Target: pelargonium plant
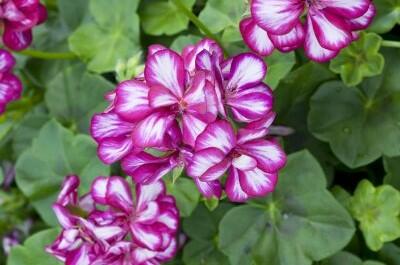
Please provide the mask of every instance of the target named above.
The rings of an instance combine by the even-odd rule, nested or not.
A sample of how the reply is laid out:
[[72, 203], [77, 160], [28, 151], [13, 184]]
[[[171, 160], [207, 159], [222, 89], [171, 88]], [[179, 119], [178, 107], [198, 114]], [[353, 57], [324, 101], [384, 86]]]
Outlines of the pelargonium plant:
[[38, 0], [2, 0], [0, 3], [0, 22], [2, 25], [3, 30], [2, 37], [3, 43], [7, 48], [18, 51], [25, 49], [32, 43], [32, 29], [36, 26], [44, 22], [47, 18], [47, 12], [45, 6]]
[[65, 179], [57, 199], [53, 205], [53, 209], [63, 229], [58, 237], [46, 250], [66, 264], [73, 265], [80, 265], [109, 264], [120, 265], [124, 264], [151, 265], [161, 264], [173, 258], [177, 250], [176, 236], [179, 222], [179, 214], [173, 197], [165, 194], [165, 185], [161, 180], [148, 185], [136, 185], [135, 194], [135, 199], [133, 199], [131, 187], [125, 179], [117, 176], [107, 177], [97, 177], [93, 182], [90, 192], [80, 197], [78, 196], [79, 176], [69, 176]]
[[338, 1], [334, 0], [297, 0], [293, 1], [281, 0], [252, 0], [250, 6], [251, 12], [251, 16], [241, 21], [240, 29], [245, 43], [253, 50], [261, 55], [265, 56], [270, 55], [275, 48], [284, 52], [288, 52], [303, 46], [307, 56], [311, 59], [318, 62], [325, 62], [337, 56], [340, 51], [358, 38], [358, 31], [365, 29], [369, 26], [376, 13], [375, 6], [371, 0]]
[[0, 116], [5, 110], [7, 104], [20, 98], [22, 91], [22, 84], [18, 77], [16, 76], [12, 72], [16, 62], [12, 54], [6, 50], [0, 48]]
[[[287, 158], [279, 145], [273, 138], [264, 139], [268, 134], [268, 129], [274, 119], [272, 90], [263, 82], [268, 68], [260, 57], [250, 53], [244, 53], [225, 60], [221, 49], [215, 41], [204, 39], [198, 43], [184, 48], [181, 55], [160, 45], [150, 47], [143, 74], [118, 85], [111, 97], [111, 103], [104, 113], [98, 114], [92, 119], [91, 130], [92, 136], [99, 143], [98, 154], [103, 163], [111, 163], [121, 160], [122, 169], [137, 183], [151, 184], [176, 168], [185, 168], [187, 175], [193, 178], [200, 192], [207, 198], [221, 198], [223, 187], [230, 200], [240, 202], [255, 197], [261, 197], [273, 191], [277, 181], [277, 174], [284, 165]], [[227, 182], [221, 186], [221, 177], [229, 170]], [[149, 149], [158, 151], [162, 155], [154, 155]]]

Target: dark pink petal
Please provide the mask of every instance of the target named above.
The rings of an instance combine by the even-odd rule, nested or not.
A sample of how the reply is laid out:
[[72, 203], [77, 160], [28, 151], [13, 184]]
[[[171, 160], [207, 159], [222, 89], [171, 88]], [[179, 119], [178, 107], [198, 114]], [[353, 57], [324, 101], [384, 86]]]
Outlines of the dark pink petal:
[[82, 246], [74, 251], [69, 253], [65, 262], [65, 265], [90, 265], [91, 262], [89, 256], [89, 247], [87, 244], [83, 244]]
[[153, 44], [148, 47], [148, 53], [147, 58], [148, 58], [153, 55], [157, 52], [163, 50], [167, 50], [168, 48], [162, 45], [158, 44]]
[[216, 148], [210, 147], [211, 148], [203, 149], [195, 153], [191, 162], [187, 169], [187, 174], [192, 177], [195, 178], [199, 178], [204, 174], [211, 168], [217, 165], [222, 162], [225, 158], [225, 154], [220, 150]]
[[284, 166], [286, 162], [286, 155], [279, 145], [276, 142], [264, 140], [255, 140], [240, 145], [241, 150], [245, 150], [246, 154], [256, 159], [257, 161], [257, 166], [263, 170], [270, 173], [276, 172]]
[[[79, 218], [79, 225], [82, 232], [83, 233], [90, 236], [94, 239], [100, 241], [107, 241], [115, 239], [122, 239], [126, 233], [127, 233], [123, 227], [114, 225], [104, 226], [98, 226], [93, 223], [82, 218]], [[106, 242], [100, 242], [103, 244]]]
[[0, 49], [0, 71], [1, 73], [10, 72], [14, 66], [15, 64], [15, 60], [11, 53], [6, 50], [2, 49]]
[[328, 61], [333, 58], [338, 54], [340, 50], [331, 50], [323, 48], [318, 41], [314, 31], [313, 24], [311, 20], [310, 16], [308, 16], [306, 26], [307, 31], [306, 34], [304, 46], [305, 52], [308, 57], [314, 61], [322, 63]]
[[257, 165], [257, 160], [250, 156], [246, 155], [240, 155], [239, 157], [235, 157], [232, 161], [232, 166], [240, 170], [245, 171], [254, 169]]
[[128, 182], [124, 179], [120, 177], [114, 176], [108, 178], [107, 188], [106, 193], [107, 204], [115, 208], [125, 211], [126, 213], [130, 213], [133, 209], [133, 203], [132, 194]]
[[156, 256], [158, 252], [154, 251], [152, 251], [146, 248], [137, 247], [133, 249], [132, 254], [132, 264], [149, 265], [159, 265], [154, 263], [146, 262], [152, 259]]
[[138, 123], [132, 132], [132, 140], [135, 146], [140, 147], [160, 147], [162, 146], [166, 131], [168, 130], [173, 123], [175, 119], [175, 114], [172, 115], [167, 112], [161, 112], [161, 111], [152, 114], [143, 120]]
[[173, 105], [179, 103], [179, 99], [174, 95], [173, 95], [169, 89], [159, 85], [158, 85], [150, 87], [149, 95], [148, 95], [150, 106], [154, 108], [165, 107]]
[[255, 121], [261, 119], [267, 115], [272, 110], [273, 104], [273, 97], [271, 89], [267, 86], [263, 84], [256, 85], [258, 86], [245, 89], [240, 89], [235, 93], [231, 95], [228, 93], [226, 97], [226, 103], [232, 108], [232, 112], [235, 119], [241, 122], [248, 122]]
[[19, 51], [27, 48], [32, 42], [32, 30], [29, 29], [24, 31], [15, 31], [11, 28], [9, 27], [5, 27], [3, 35], [3, 41], [4, 45], [13, 50]]
[[133, 122], [139, 121], [146, 117], [152, 112], [152, 108], [149, 104], [148, 99], [149, 88], [144, 82], [133, 80], [128, 80], [130, 81], [125, 81], [119, 84], [116, 89], [115, 108], [116, 113], [122, 117], [123, 119], [128, 121]]
[[103, 163], [107, 164], [111, 164], [116, 162], [120, 160], [132, 151], [133, 147], [132, 139], [129, 137], [120, 137], [118, 138], [107, 138], [100, 141], [99, 143], [97, 152], [100, 159]]
[[335, 14], [341, 17], [352, 18], [356, 18], [361, 16], [367, 12], [371, 2], [370, 0], [353, 0], [349, 1], [339, 0], [324, 0], [320, 1], [324, 4], [326, 10]]
[[262, 59], [258, 56], [254, 54], [248, 53], [244, 53], [234, 57], [228, 79], [229, 79], [226, 90], [234, 90], [242, 88], [243, 89], [251, 87], [256, 85], [263, 81], [265, 77], [267, 71], [267, 67]]
[[61, 205], [56, 203], [52, 207], [53, 210], [55, 215], [56, 215], [57, 219], [60, 224], [64, 229], [68, 229], [72, 228], [76, 226], [76, 219], [65, 207]]
[[233, 129], [231, 125], [228, 121], [223, 120], [219, 120], [212, 123], [207, 126], [204, 132], [199, 135], [196, 141], [195, 150], [201, 150], [209, 148], [214, 148], [218, 149], [226, 155], [236, 144], [236, 138]]
[[218, 63], [220, 63], [223, 59], [223, 52], [221, 48], [214, 40], [208, 39], [207, 38], [200, 41], [200, 42], [195, 45], [190, 46], [184, 49], [183, 53], [183, 57], [186, 69], [190, 72], [194, 71], [195, 70], [196, 62], [198, 55], [204, 51], [206, 51], [210, 54], [211, 54], [215, 53], [218, 59]]
[[247, 193], [242, 189], [239, 179], [239, 175], [238, 170], [232, 167], [229, 171], [228, 173], [228, 177], [225, 186], [225, 190], [228, 197], [230, 201], [235, 202], [244, 202], [249, 199], [249, 197]]
[[300, 21], [299, 21], [295, 27], [289, 32], [287, 34], [279, 35], [275, 35], [271, 34], [269, 35], [274, 46], [281, 51], [286, 52], [302, 46], [303, 43], [305, 38], [305, 34], [303, 26]]
[[47, 20], [48, 16], [47, 10], [45, 6], [43, 4], [39, 4], [38, 7], [38, 11], [37, 9], [38, 15], [38, 20], [36, 25], [42, 24], [43, 23]]
[[170, 230], [175, 231], [178, 229], [179, 223], [179, 216], [175, 215], [172, 211], [166, 210], [164, 210], [157, 218], [157, 222], [162, 224]]
[[359, 30], [366, 29], [371, 23], [376, 14], [376, 9], [372, 1], [369, 7], [369, 8], [365, 14], [360, 17], [352, 19], [351, 19], [347, 22], [349, 23], [352, 30]]
[[130, 229], [131, 227], [132, 238], [133, 236], [133, 241], [140, 246], [143, 247], [147, 248], [151, 250], [155, 250], [160, 249], [160, 248], [162, 244], [162, 236], [159, 232], [152, 228], [152, 226], [140, 224], [141, 223], [132, 223]]
[[135, 124], [122, 120], [116, 113], [110, 112], [109, 113], [95, 114], [91, 121], [91, 125], [90, 129], [92, 137], [97, 141], [99, 141], [105, 138], [112, 138], [121, 136], [129, 134], [132, 130]]
[[202, 181], [209, 182], [217, 180], [226, 172], [231, 165], [231, 160], [230, 158], [226, 158], [219, 163], [215, 165], [210, 168], [200, 176], [200, 180]]
[[162, 86], [170, 90], [171, 94], [178, 98], [182, 98], [185, 85], [185, 71], [183, 61], [181, 57], [178, 54], [171, 50], [161, 50], [150, 56], [146, 63], [145, 74], [146, 81], [149, 86]]
[[273, 43], [272, 43], [267, 31], [257, 25], [255, 21], [251, 18], [247, 18], [242, 20], [240, 24], [240, 29], [244, 42], [254, 51], [259, 54], [263, 56], [267, 56], [271, 54], [275, 48]]
[[163, 182], [162, 181], [158, 181], [151, 184], [145, 185], [141, 184], [137, 184], [136, 187], [136, 196], [137, 200], [136, 201], [137, 209], [140, 211], [146, 207], [147, 203], [154, 201], [160, 196], [165, 194], [165, 186]]
[[259, 26], [266, 30], [270, 33], [275, 34], [285, 34], [292, 30], [296, 24], [298, 20], [304, 9], [304, 0], [253, 0], [251, 3], [251, 12], [253, 17], [256, 21]]
[[276, 185], [277, 181], [277, 173], [270, 174], [265, 172], [258, 168], [253, 169], [248, 171], [244, 171], [238, 170], [240, 184], [242, 188], [245, 193], [252, 197], [259, 197], [264, 196], [268, 193], [273, 191]]
[[109, 179], [106, 177], [97, 177], [92, 183], [90, 192], [94, 201], [97, 203], [101, 204], [105, 204], [107, 203], [107, 199], [106, 197], [108, 181]]
[[156, 257], [158, 261], [166, 262], [173, 258], [175, 255], [178, 249], [176, 240], [174, 237], [170, 242], [168, 246], [165, 250], [158, 252]]
[[184, 98], [183, 99], [184, 101], [187, 105], [187, 111], [199, 113], [206, 113], [207, 111], [207, 103], [205, 91], [206, 83], [206, 76], [205, 72], [200, 71], [195, 74], [195, 75], [192, 80], [191, 85], [185, 92]]
[[220, 198], [222, 194], [222, 188], [220, 183], [218, 180], [209, 182], [204, 182], [197, 178], [193, 178], [198, 189], [204, 197], [208, 198], [217, 197], [215, 198]]
[[151, 224], [155, 222], [158, 217], [160, 213], [160, 210], [158, 204], [155, 202], [149, 202], [146, 206], [146, 208], [139, 212], [136, 212], [136, 217], [135, 222], [139, 222], [143, 224]]
[[76, 205], [78, 202], [78, 194], [77, 190], [80, 184], [80, 182], [79, 177], [78, 177], [74, 175], [66, 176], [61, 186], [61, 190], [57, 198], [56, 203], [62, 206], [72, 205]]
[[183, 142], [193, 147], [195, 146], [195, 143], [197, 138], [204, 130], [207, 127], [208, 123], [202, 119], [201, 119], [195, 115], [187, 114], [186, 114], [182, 116], [183, 138]]
[[309, 14], [315, 35], [318, 41], [323, 48], [331, 50], [339, 50], [347, 46], [352, 40], [352, 36], [348, 24], [344, 21], [342, 17], [331, 15], [330, 13], [321, 11], [320, 10], [310, 9]]
[[245, 128], [248, 129], [259, 129], [268, 128], [271, 126], [275, 119], [276, 115], [277, 114], [273, 112], [269, 112], [264, 118], [257, 121], [252, 122], [247, 124]]

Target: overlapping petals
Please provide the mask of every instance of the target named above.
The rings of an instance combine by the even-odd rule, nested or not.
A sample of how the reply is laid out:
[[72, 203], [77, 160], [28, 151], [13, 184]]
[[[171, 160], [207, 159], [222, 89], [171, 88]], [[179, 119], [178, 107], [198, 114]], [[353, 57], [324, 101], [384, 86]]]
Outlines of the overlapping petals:
[[47, 12], [44, 6], [40, 2], [39, 0], [5, 0], [0, 2], [0, 20], [4, 26], [3, 39], [4, 45], [13, 50], [22, 50], [28, 47], [32, 41], [32, 28], [44, 22], [47, 18]]
[[12, 72], [13, 68], [15, 64], [15, 60], [11, 53], [5, 50], [0, 49], [0, 115], [5, 111], [6, 106], [9, 102], [14, 101], [20, 98], [22, 91], [22, 84], [18, 77], [15, 76]]
[[[318, 62], [324, 62], [329, 60], [336, 56], [340, 50], [346, 47], [352, 42], [357, 31], [367, 28], [375, 15], [375, 8], [371, 0], [356, 0], [352, 1], [330, 0], [295, 0], [291, 1], [283, 0], [253, 0], [251, 3], [251, 17], [245, 19], [241, 22], [240, 29], [245, 43], [253, 50], [261, 55], [266, 56], [272, 53], [275, 48], [284, 52], [290, 51], [303, 46], [305, 50], [306, 55], [311, 59]], [[306, 18], [302, 18], [305, 13]]]
[[[102, 161], [109, 164], [120, 161], [123, 170], [137, 183], [144, 185], [158, 182], [162, 177], [175, 170], [179, 173], [183, 168], [193, 180], [202, 194], [208, 198], [221, 197], [225, 188], [229, 198], [234, 201], [243, 201], [249, 198], [265, 195], [274, 189], [278, 172], [285, 162], [285, 154], [272, 139], [266, 140], [268, 129], [274, 120], [272, 91], [264, 82], [267, 72], [267, 66], [259, 56], [251, 53], [244, 53], [224, 60], [222, 49], [213, 40], [205, 39], [196, 44], [185, 47], [181, 55], [161, 45], [150, 45], [143, 75], [122, 83], [106, 96], [111, 105], [102, 113], [97, 114], [92, 118], [91, 134], [98, 144], [98, 154]], [[240, 198], [231, 191], [235, 175], [237, 179], [234, 183], [246, 195]], [[228, 172], [232, 172], [226, 183], [221, 180], [221, 176]], [[160, 245], [161, 239], [154, 236], [154, 249]], [[270, 147], [261, 151], [253, 146], [256, 144]], [[288, 46], [294, 45], [289, 38], [274, 41], [288, 42]], [[233, 125], [241, 128], [236, 134], [232, 129]], [[232, 158], [240, 153], [241, 158]]]
[[135, 199], [133, 199], [130, 186], [126, 180], [120, 177], [97, 177], [93, 183], [90, 193], [79, 198], [77, 192], [79, 184], [79, 178], [75, 176], [70, 176], [65, 179], [59, 197], [52, 207], [63, 229], [58, 238], [46, 250], [66, 264], [77, 265], [109, 264], [120, 265], [130, 264], [134, 265], [157, 264], [170, 260], [175, 254], [177, 248], [176, 235], [178, 227], [179, 214], [173, 197], [166, 195], [163, 182], [158, 181], [148, 185], [136, 185]]

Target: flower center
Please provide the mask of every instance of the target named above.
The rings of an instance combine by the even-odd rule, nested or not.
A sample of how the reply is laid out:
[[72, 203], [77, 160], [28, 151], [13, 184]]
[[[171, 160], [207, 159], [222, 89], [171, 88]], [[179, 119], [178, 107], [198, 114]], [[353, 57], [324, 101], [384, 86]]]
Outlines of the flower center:
[[322, 9], [326, 7], [326, 5], [323, 1], [319, 0], [305, 0], [307, 8], [311, 8]]

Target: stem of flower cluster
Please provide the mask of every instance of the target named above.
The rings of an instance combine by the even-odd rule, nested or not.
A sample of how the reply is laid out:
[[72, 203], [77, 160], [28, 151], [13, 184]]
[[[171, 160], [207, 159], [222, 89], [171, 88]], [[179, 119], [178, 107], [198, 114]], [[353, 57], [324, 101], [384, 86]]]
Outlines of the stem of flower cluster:
[[400, 48], [400, 42], [396, 41], [393, 41], [383, 40], [381, 44], [382, 47], [398, 48]]
[[36, 50], [32, 50], [26, 49], [28, 50], [18, 51], [17, 53], [34, 58], [49, 60], [58, 60], [56, 59], [65, 60], [70, 60], [78, 58], [76, 56], [76, 55], [70, 52], [47, 52]]
[[183, 4], [181, 0], [172, 0], [172, 1], [178, 9], [187, 16], [192, 23], [201, 31], [208, 37], [215, 40], [221, 47], [223, 49], [225, 54], [227, 55], [227, 53], [222, 44], [220, 39], [214, 34], [211, 31], [194, 13]]

